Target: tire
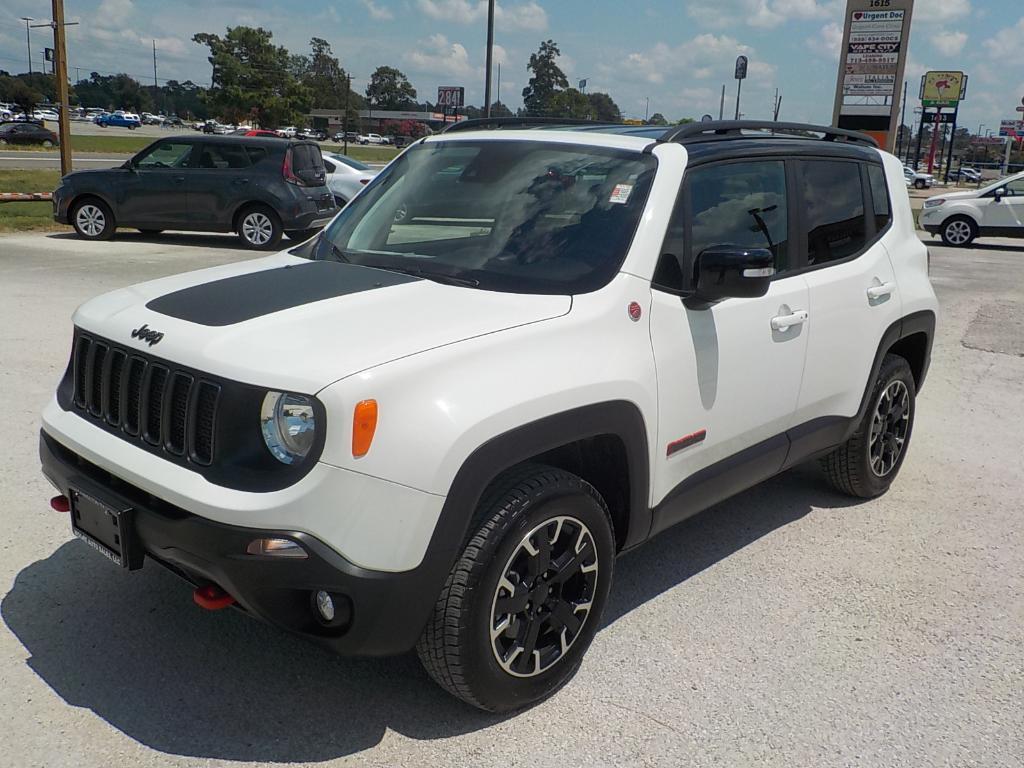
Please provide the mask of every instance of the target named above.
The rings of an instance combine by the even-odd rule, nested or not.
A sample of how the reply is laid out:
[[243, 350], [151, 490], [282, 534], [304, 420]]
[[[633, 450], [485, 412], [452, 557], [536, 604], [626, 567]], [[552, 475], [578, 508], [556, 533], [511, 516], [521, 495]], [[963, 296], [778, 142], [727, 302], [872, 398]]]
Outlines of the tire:
[[915, 180], [914, 185], [916, 189], [921, 190], [926, 189], [926, 184], [923, 180]]
[[943, 222], [940, 232], [941, 239], [945, 245], [953, 247], [968, 247], [978, 235], [978, 228], [974, 221], [966, 216], [954, 216]]
[[70, 216], [71, 222], [77, 234], [84, 239], [97, 241], [110, 239], [115, 231], [116, 223], [113, 214], [108, 206], [102, 201], [96, 198], [86, 198], [75, 203], [72, 208]]
[[[428, 674], [444, 689], [471, 705], [487, 711], [502, 712], [523, 708], [550, 696], [572, 678], [599, 627], [609, 591], [615, 554], [615, 541], [607, 506], [594, 488], [575, 475], [544, 465], [524, 465], [503, 475], [490, 486], [478, 508], [467, 544], [448, 577], [417, 646], [417, 653]], [[515, 589], [531, 583], [531, 591]], [[504, 624], [505, 631], [491, 632]]]
[[311, 238], [320, 232], [323, 228], [308, 228], [310, 229], [296, 230], [291, 230], [285, 231], [285, 235], [292, 241], [303, 242]]
[[53, 142], [49, 140], [44, 140], [41, 145], [45, 148], [49, 148], [53, 147]]
[[836, 489], [848, 495], [863, 498], [874, 498], [886, 492], [898, 474], [910, 444], [916, 407], [916, 386], [909, 365], [904, 358], [889, 354], [885, 356], [870, 397], [868, 409], [853, 435], [846, 442], [820, 460], [830, 482]]
[[279, 217], [273, 210], [264, 205], [247, 207], [239, 214], [237, 222], [237, 232], [240, 238], [247, 248], [258, 250], [272, 250], [277, 246], [281, 239], [283, 232]]

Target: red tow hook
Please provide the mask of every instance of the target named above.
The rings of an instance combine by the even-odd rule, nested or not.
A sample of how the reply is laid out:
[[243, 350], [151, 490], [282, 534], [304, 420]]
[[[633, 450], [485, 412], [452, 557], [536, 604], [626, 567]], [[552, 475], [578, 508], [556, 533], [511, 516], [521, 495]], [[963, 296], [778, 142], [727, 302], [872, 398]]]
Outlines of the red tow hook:
[[193, 593], [193, 599], [196, 604], [202, 608], [213, 611], [223, 609], [229, 607], [235, 603], [235, 599], [221, 588], [215, 584], [210, 584], [196, 588]]
[[50, 505], [53, 510], [59, 512], [66, 513], [70, 511], [70, 502], [68, 497], [64, 495], [58, 495], [50, 499]]

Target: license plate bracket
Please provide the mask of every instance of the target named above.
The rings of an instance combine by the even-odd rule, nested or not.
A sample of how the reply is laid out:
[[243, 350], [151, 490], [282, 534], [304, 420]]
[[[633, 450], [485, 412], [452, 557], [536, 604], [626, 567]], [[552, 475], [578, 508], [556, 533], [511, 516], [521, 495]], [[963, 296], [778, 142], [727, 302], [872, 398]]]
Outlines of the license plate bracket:
[[72, 487], [69, 494], [72, 528], [73, 534], [117, 565], [130, 571], [142, 567], [142, 551], [136, 546], [133, 522], [133, 509], [129, 506], [105, 502], [88, 493]]

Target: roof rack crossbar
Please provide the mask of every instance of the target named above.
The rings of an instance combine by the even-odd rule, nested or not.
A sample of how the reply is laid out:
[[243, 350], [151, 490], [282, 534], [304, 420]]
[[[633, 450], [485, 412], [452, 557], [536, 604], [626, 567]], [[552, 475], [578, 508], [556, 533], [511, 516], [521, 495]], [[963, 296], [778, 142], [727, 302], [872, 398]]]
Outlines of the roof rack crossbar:
[[548, 117], [514, 116], [512, 117], [498, 117], [469, 119], [450, 124], [441, 133], [449, 133], [470, 130], [512, 128], [547, 127], [581, 125], [592, 126], [608, 125], [600, 121], [566, 118]]
[[725, 139], [758, 138], [743, 131], [762, 131], [765, 137], [780, 133], [814, 133], [821, 134], [821, 141], [841, 141], [875, 147], [879, 146], [876, 140], [867, 134], [845, 129], [810, 124], [749, 120], [751, 121], [715, 121], [690, 123], [668, 129], [658, 142], [692, 143]]

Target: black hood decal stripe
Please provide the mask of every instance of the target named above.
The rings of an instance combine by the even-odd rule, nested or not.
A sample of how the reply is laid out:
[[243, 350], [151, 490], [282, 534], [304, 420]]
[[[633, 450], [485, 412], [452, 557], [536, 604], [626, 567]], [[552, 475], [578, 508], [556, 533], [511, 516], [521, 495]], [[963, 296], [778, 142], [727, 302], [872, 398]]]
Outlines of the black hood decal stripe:
[[172, 317], [207, 326], [225, 326], [321, 300], [416, 281], [420, 278], [383, 270], [336, 262], [314, 261], [230, 277], [182, 289], [151, 300], [146, 305], [148, 309]]

